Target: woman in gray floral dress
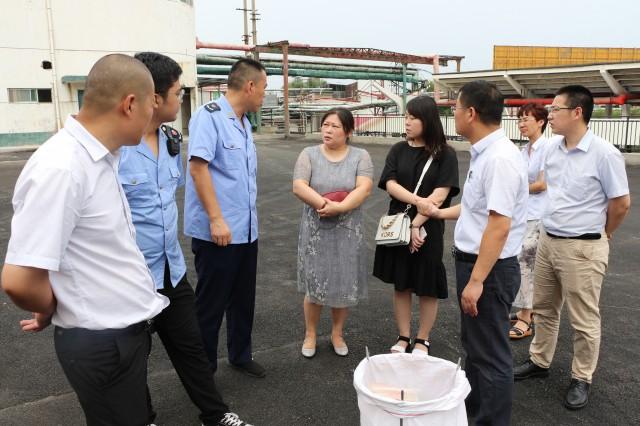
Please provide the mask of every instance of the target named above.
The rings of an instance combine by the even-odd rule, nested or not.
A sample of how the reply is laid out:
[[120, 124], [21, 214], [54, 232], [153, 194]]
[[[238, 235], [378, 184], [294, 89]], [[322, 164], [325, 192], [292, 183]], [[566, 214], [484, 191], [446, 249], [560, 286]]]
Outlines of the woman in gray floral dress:
[[363, 216], [360, 207], [372, 190], [373, 167], [370, 156], [365, 150], [347, 145], [354, 128], [354, 118], [347, 109], [335, 108], [326, 113], [321, 120], [323, 144], [305, 148], [300, 154], [295, 166], [293, 180], [293, 192], [304, 204], [299, 234], [297, 266], [299, 291], [304, 292], [305, 338], [302, 348], [302, 355], [310, 359], [316, 353], [317, 326], [323, 305], [331, 306], [332, 324], [331, 342], [337, 355], [346, 356], [349, 350], [343, 337], [343, 329], [349, 308], [367, 295], [367, 280], [368, 276]]

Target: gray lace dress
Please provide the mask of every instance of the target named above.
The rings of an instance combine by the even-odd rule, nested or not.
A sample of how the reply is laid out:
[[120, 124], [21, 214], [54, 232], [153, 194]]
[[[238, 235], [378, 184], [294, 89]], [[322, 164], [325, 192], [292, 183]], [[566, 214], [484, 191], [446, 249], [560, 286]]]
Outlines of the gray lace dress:
[[[338, 308], [354, 306], [367, 295], [367, 280], [369, 275], [365, 239], [367, 235], [364, 230], [361, 207], [335, 217], [321, 218], [313, 208], [304, 203], [299, 233], [297, 266], [298, 290], [304, 293], [313, 303]], [[349, 191], [354, 190], [357, 176], [373, 178], [373, 165], [367, 150], [350, 146], [349, 151], [344, 159], [338, 162], [331, 162], [322, 153], [320, 146], [306, 147], [300, 154], [295, 166], [293, 179], [302, 179], [308, 182], [312, 188], [320, 194], [337, 191]]]

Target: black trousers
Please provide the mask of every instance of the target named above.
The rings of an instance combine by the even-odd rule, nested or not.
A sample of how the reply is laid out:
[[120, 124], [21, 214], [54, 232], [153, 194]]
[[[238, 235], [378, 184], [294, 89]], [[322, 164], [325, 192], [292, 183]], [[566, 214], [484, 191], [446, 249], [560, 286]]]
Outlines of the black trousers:
[[151, 344], [151, 335], [145, 322], [124, 329], [92, 330], [77, 328], [67, 329], [55, 326], [54, 335], [55, 349], [62, 368], [71, 386], [78, 396], [88, 426], [129, 426], [146, 425], [149, 417], [147, 398], [147, 362]]
[[[214, 375], [204, 349], [202, 339], [195, 312], [195, 293], [184, 275], [174, 289], [171, 284], [169, 265], [165, 266], [164, 289], [158, 291], [170, 299], [170, 305], [154, 318], [154, 326], [181, 381], [191, 400], [201, 410], [200, 419], [204, 425], [215, 425], [229, 411], [217, 389], [214, 379]], [[153, 414], [150, 418], [152, 423]]]
[[[477, 304], [478, 314], [475, 318], [461, 312], [461, 329], [462, 345], [466, 353], [465, 370], [471, 386], [471, 392], [467, 398], [466, 405], [468, 415], [474, 418], [477, 425], [507, 426], [511, 424], [511, 414], [513, 395], [513, 364], [511, 348], [508, 335], [510, 325], [509, 316], [511, 305], [520, 287], [520, 268], [516, 256], [497, 262], [485, 281], [482, 294]], [[461, 295], [470, 278], [474, 263], [456, 260], [457, 295], [459, 304]]]
[[222, 247], [211, 242], [192, 238], [192, 250], [195, 256], [195, 265], [198, 281], [195, 293], [198, 319], [206, 351], [213, 369], [217, 370], [217, 354], [219, 330], [225, 313], [227, 324], [227, 345], [229, 362], [236, 365], [251, 361], [251, 336], [254, 316], [257, 264], [258, 242], [242, 244], [233, 244]]

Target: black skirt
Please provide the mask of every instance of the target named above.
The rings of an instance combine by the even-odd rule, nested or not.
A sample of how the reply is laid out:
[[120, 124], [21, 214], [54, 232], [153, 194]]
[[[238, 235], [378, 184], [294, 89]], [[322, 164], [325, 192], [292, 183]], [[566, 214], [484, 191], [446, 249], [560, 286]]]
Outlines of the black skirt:
[[423, 245], [418, 252], [411, 254], [408, 246], [396, 246], [392, 247], [382, 246], [376, 246], [373, 275], [384, 282], [394, 284], [395, 291], [404, 291], [410, 288], [413, 293], [419, 296], [428, 296], [441, 299], [448, 298], [448, 292], [446, 271], [442, 261], [444, 240], [443, 235], [444, 224], [432, 219], [427, 221], [424, 226], [427, 232], [427, 236]]

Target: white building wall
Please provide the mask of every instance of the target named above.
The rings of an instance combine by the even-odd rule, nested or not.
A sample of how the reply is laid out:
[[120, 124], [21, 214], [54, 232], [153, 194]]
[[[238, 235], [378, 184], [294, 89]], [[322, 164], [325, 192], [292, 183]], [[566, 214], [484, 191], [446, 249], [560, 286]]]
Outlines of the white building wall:
[[[196, 70], [195, 19], [193, 6], [180, 0], [50, 0], [55, 50], [53, 59], [62, 125], [67, 114], [78, 112], [77, 90], [83, 88], [82, 84], [61, 84], [62, 76], [86, 76], [94, 62], [108, 53], [123, 53], [132, 55], [141, 51], [154, 51], [169, 55], [183, 67], [182, 85], [195, 88], [197, 84]], [[46, 0], [0, 0], [0, 39], [3, 43], [0, 47], [0, 106], [0, 134], [23, 133], [52, 132], [56, 130], [54, 103], [42, 103], [22, 104], [8, 102], [8, 88], [53, 88], [53, 71], [41, 69], [42, 61], [50, 60]], [[198, 90], [192, 89], [190, 102], [193, 111], [196, 106], [195, 95]], [[181, 129], [180, 117], [173, 127]]]

